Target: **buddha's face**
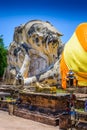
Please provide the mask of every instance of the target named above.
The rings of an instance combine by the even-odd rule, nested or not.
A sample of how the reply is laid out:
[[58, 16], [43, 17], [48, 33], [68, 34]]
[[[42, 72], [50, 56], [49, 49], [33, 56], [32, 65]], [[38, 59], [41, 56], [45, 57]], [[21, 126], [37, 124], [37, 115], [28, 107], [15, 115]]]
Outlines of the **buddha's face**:
[[59, 41], [59, 37], [57, 33], [50, 31], [50, 27], [48, 30], [48, 28], [43, 26], [43, 24], [35, 24], [31, 26], [27, 32], [27, 34], [28, 38], [27, 36], [28, 41], [31, 45], [31, 47], [40, 52], [46, 55], [50, 56], [55, 59], [57, 57], [58, 51]]

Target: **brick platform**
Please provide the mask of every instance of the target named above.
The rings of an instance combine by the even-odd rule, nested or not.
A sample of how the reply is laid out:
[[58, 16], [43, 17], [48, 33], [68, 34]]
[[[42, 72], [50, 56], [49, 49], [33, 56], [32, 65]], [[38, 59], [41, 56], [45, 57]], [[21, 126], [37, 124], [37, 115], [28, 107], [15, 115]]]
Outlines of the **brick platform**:
[[14, 115], [27, 119], [28, 119], [42, 123], [55, 126], [59, 124], [59, 118], [54, 116], [55, 117], [51, 116], [53, 117], [49, 116], [47, 116], [47, 115], [36, 112], [32, 112], [24, 109], [15, 109], [14, 111]]
[[69, 96], [71, 95], [62, 93], [60, 94], [50, 94], [34, 93], [20, 93], [20, 97], [22, 101], [21, 104], [17, 105], [14, 109], [14, 115], [19, 116], [24, 118], [29, 119], [43, 123], [56, 126], [57, 125], [59, 125], [59, 115], [66, 111], [67, 104], [67, 100], [71, 97]]

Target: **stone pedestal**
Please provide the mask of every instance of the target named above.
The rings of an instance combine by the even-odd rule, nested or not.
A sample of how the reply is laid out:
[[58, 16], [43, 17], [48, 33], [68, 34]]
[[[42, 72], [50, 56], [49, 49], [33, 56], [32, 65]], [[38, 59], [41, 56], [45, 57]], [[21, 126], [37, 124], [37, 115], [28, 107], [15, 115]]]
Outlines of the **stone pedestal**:
[[56, 94], [50, 94], [34, 93], [20, 93], [20, 97], [22, 102], [15, 107], [14, 111], [14, 115], [19, 116], [24, 118], [29, 119], [43, 123], [51, 125], [55, 125], [54, 126], [59, 124], [59, 118], [60, 114], [61, 114], [66, 111], [67, 103], [68, 98], [69, 100], [70, 95], [68, 94], [62, 94], [64, 93]]
[[67, 115], [61, 115], [59, 119], [59, 128], [65, 130], [66, 130], [71, 127], [71, 119], [70, 115], [66, 114]]

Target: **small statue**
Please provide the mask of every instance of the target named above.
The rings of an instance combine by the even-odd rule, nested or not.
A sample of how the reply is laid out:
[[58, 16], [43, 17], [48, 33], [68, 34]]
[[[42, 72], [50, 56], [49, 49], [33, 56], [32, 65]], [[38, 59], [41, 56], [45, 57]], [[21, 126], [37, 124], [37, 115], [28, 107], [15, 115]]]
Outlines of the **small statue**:
[[72, 70], [69, 70], [69, 71], [66, 78], [66, 83], [68, 88], [73, 88], [71, 87], [77, 86], [77, 80], [75, 74]]

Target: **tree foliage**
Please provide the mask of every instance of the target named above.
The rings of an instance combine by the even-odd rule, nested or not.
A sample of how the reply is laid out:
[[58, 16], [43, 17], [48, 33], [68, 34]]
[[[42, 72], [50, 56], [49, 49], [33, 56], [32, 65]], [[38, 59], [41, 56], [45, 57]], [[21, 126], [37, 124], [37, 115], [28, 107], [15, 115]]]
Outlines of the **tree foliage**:
[[5, 46], [4, 45], [3, 39], [3, 35], [0, 35], [0, 77], [2, 77], [5, 69], [7, 65], [7, 50]]

